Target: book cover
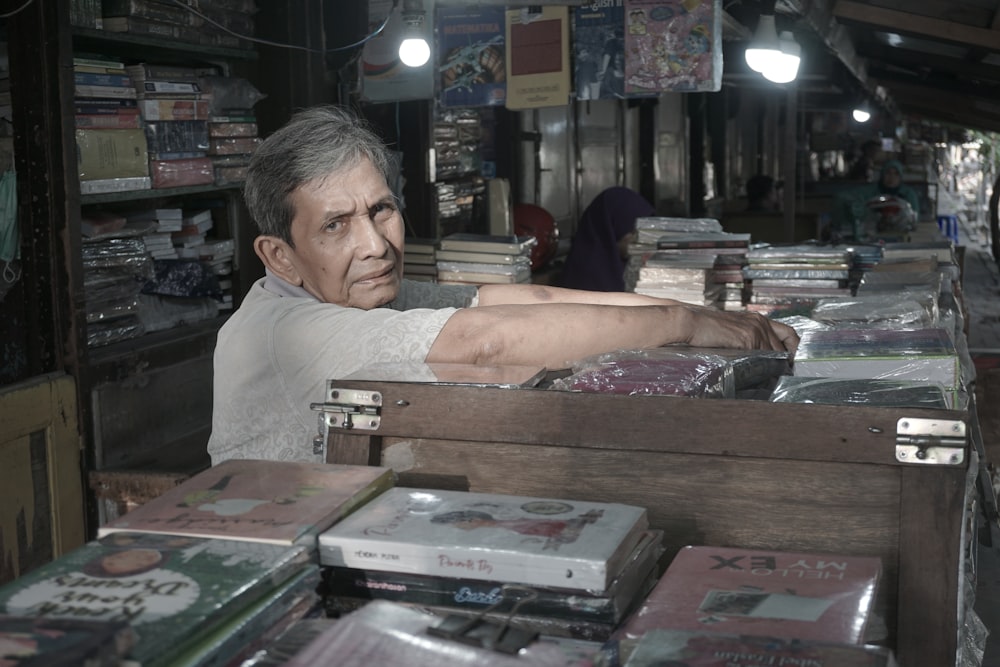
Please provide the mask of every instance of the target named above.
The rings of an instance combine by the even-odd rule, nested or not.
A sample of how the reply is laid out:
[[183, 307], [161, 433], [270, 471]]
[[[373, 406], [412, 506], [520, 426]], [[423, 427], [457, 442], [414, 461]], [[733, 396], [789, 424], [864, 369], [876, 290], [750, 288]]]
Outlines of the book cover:
[[505, 106], [510, 109], [525, 109], [565, 105], [571, 93], [569, 46], [569, 9], [565, 6], [528, 6], [521, 9], [506, 10], [506, 36], [505, 53], [507, 72], [507, 94]]
[[621, 504], [560, 500], [497, 494], [405, 488], [396, 487], [382, 494], [320, 535], [320, 562], [325, 565], [460, 577], [482, 580], [604, 591], [621, 570], [648, 525], [645, 509]]
[[525, 255], [530, 253], [531, 248], [535, 246], [537, 242], [534, 236], [503, 236], [462, 232], [457, 232], [443, 237], [439, 243], [439, 250], [455, 250], [499, 254]]
[[442, 623], [440, 617], [388, 601], [376, 600], [332, 623], [291, 659], [284, 663], [285, 667], [314, 667], [318, 665], [336, 665], [340, 667], [371, 667], [375, 665], [406, 665], [410, 667], [439, 667], [446, 665], [457, 667], [536, 667], [567, 664], [563, 651], [552, 643], [534, 642], [518, 652], [510, 654], [469, 641], [483, 638], [482, 634], [474, 635], [465, 641], [431, 635], [427, 629]]
[[434, 30], [435, 2], [431, 0], [422, 0], [422, 13], [414, 13], [415, 18], [409, 26], [403, 19], [403, 12], [397, 9], [397, 3], [392, 0], [368, 0], [368, 30], [374, 37], [365, 42], [358, 63], [362, 99], [371, 102], [393, 102], [405, 100], [430, 99], [434, 97], [434, 61], [432, 57], [424, 65], [417, 67], [408, 67], [399, 59], [399, 46], [405, 35], [418, 33], [432, 46], [434, 42]]
[[881, 562], [878, 558], [825, 554], [811, 554], [704, 546], [688, 546], [681, 549], [640, 608], [624, 622], [618, 637], [636, 638], [653, 629], [697, 630], [733, 634], [749, 634], [856, 644], [862, 641], [881, 574]]
[[960, 380], [960, 363], [954, 343], [946, 330], [938, 328], [904, 329], [844, 328], [804, 331], [793, 359], [793, 375], [804, 377], [836, 377], [840, 378], [912, 380], [939, 383], [949, 390], [958, 389]]
[[668, 3], [658, 0], [625, 0], [625, 49], [628, 56], [625, 63], [625, 95], [667, 92], [718, 92], [721, 88], [722, 72], [721, 15], [723, 10], [721, 0], [684, 0]]
[[275, 640], [279, 635], [308, 614], [319, 613], [322, 603], [317, 591], [322, 582], [319, 568], [310, 567], [297, 573], [240, 612], [233, 615], [213, 632], [200, 641], [192, 642], [184, 653], [176, 659], [171, 667], [236, 667]]
[[761, 636], [675, 630], [651, 630], [640, 638], [622, 667], [661, 667], [674, 664], [689, 667], [760, 667], [764, 666], [853, 667], [895, 667], [896, 663], [890, 650], [883, 647]]
[[135, 641], [135, 633], [125, 620], [105, 621], [82, 619], [58, 619], [42, 617], [0, 615], [0, 664], [4, 667], [57, 667], [61, 665], [71, 665], [83, 667], [115, 667], [127, 655]]
[[309, 551], [300, 545], [292, 547], [225, 540], [123, 532], [94, 540], [26, 574], [0, 589], [0, 613], [51, 618], [84, 618], [97, 621], [127, 621], [137, 636], [129, 657], [146, 667], [168, 665], [180, 652], [273, 588], [309, 565]]
[[952, 392], [947, 391], [941, 384], [893, 379], [862, 379], [815, 377], [799, 377], [787, 375], [780, 377], [770, 396], [769, 401], [822, 404], [855, 404], [888, 407], [914, 407], [944, 409], [953, 409]]
[[439, 41], [437, 70], [440, 102], [445, 107], [461, 107], [503, 105], [506, 99], [507, 74], [505, 59], [505, 15], [502, 7], [454, 7], [440, 7], [437, 13], [437, 29]]
[[102, 74], [87, 72], [74, 71], [74, 84], [79, 85], [97, 85], [113, 87], [124, 87], [131, 86], [132, 82], [127, 74]]
[[394, 484], [394, 471], [385, 467], [234, 459], [225, 461], [192, 477], [165, 493], [100, 528], [97, 534], [104, 536], [119, 531], [136, 531], [245, 540], [275, 544], [303, 544], [314, 550], [316, 534]]
[[625, 56], [624, 31], [624, 0], [602, 0], [598, 2], [590, 2], [573, 9], [573, 23], [574, 89], [576, 98], [582, 100], [624, 98]]
[[616, 624], [636, 605], [655, 580], [657, 560], [662, 553], [662, 531], [646, 531], [619, 575], [613, 580], [606, 591], [592, 593], [554, 587], [534, 586], [529, 588], [511, 587], [502, 581], [491, 581], [337, 567], [324, 568], [325, 593], [329, 595], [360, 599], [379, 599], [473, 610], [490, 609], [499, 613], [510, 612], [516, 603], [519, 614], [544, 616]]

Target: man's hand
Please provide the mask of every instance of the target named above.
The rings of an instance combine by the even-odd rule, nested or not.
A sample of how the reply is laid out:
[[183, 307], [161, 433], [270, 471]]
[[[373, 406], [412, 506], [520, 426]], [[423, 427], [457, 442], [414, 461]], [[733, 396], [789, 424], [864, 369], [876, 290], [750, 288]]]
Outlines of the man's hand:
[[755, 313], [727, 311], [722, 311], [706, 307], [690, 306], [689, 311], [693, 317], [688, 344], [699, 347], [723, 347], [745, 349], [767, 349], [792, 353], [797, 349], [799, 337], [793, 328]]

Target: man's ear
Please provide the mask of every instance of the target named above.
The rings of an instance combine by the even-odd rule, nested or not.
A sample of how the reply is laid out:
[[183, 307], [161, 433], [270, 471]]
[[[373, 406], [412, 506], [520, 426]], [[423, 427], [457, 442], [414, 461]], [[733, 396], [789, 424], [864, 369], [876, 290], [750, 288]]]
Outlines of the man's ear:
[[262, 235], [255, 238], [254, 243], [254, 250], [267, 269], [292, 285], [301, 286], [302, 280], [294, 266], [291, 260], [292, 249], [287, 243], [278, 237], [267, 235]]

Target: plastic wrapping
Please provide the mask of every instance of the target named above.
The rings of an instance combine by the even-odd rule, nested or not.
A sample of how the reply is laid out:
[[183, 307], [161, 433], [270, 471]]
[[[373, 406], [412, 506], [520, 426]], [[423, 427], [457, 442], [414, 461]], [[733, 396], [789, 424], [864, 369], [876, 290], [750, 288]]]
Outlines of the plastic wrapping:
[[224, 115], [231, 109], [250, 109], [266, 96], [247, 80], [240, 77], [218, 76], [199, 77], [199, 83], [203, 91], [211, 96], [212, 108], [212, 115]]
[[793, 361], [793, 374], [802, 377], [837, 377], [841, 378], [909, 380], [941, 383], [949, 392], [960, 388], [959, 358], [949, 333], [940, 328], [910, 329], [837, 329], [809, 331], [801, 336]]
[[735, 381], [732, 368], [727, 359], [719, 355], [693, 352], [688, 349], [673, 349], [666, 347], [653, 350], [626, 350], [588, 357], [573, 364], [571, 375], [553, 381], [551, 389], [583, 392], [634, 395], [660, 395], [693, 396], [705, 398], [733, 398], [735, 394]]
[[146, 294], [153, 294], [178, 297], [211, 297], [217, 299], [222, 299], [222, 291], [219, 285], [218, 278], [212, 272], [210, 267], [198, 260], [156, 260], [154, 276], [142, 286], [142, 292]]
[[149, 153], [175, 153], [207, 151], [209, 143], [208, 122], [204, 120], [166, 120], [162, 121], [146, 121], [145, 129]]
[[146, 332], [137, 316], [131, 315], [106, 322], [97, 322], [87, 325], [87, 347], [98, 347], [141, 336]]
[[254, 137], [258, 136], [258, 127], [256, 123], [244, 122], [211, 122], [208, 126], [208, 136], [212, 138], [227, 137]]
[[128, 268], [134, 275], [148, 275], [152, 267], [152, 261], [147, 252], [143, 240], [139, 238], [108, 238], [96, 241], [84, 243], [81, 252], [84, 270], [116, 268]]
[[903, 380], [824, 378], [785, 376], [780, 378], [770, 398], [771, 402], [827, 404], [857, 404], [881, 407], [911, 407], [945, 409], [954, 409], [954, 395], [939, 383], [922, 382]]
[[86, 299], [86, 320], [88, 324], [113, 320], [131, 315], [138, 315], [139, 309], [138, 295], [133, 295], [129, 297], [120, 297], [104, 299]]
[[214, 183], [214, 175], [211, 159], [207, 157], [170, 160], [149, 160], [151, 182], [154, 189], [179, 187]]
[[164, 330], [213, 318], [219, 314], [219, 305], [213, 298], [188, 298], [141, 294], [136, 297], [136, 312], [146, 331], [151, 332]]
[[242, 136], [234, 137], [218, 137], [210, 139], [208, 153], [211, 155], [225, 155], [248, 154], [253, 153], [260, 144], [262, 139], [258, 137]]
[[911, 297], [917, 295], [883, 292], [878, 292], [847, 298], [825, 298], [818, 301], [812, 312], [812, 318], [818, 321], [838, 326], [860, 327], [865, 326], [878, 326], [882, 328], [913, 328], [929, 326], [937, 323], [936, 301], [925, 298], [922, 303]]

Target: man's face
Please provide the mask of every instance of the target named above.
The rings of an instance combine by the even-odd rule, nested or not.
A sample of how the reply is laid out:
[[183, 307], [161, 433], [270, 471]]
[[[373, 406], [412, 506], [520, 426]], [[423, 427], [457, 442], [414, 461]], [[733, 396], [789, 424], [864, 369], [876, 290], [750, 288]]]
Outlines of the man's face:
[[363, 159], [358, 165], [323, 179], [317, 179], [298, 188], [289, 195], [295, 212], [291, 227], [291, 235], [295, 247], [289, 249], [289, 259], [305, 290], [322, 301], [348, 307], [371, 309], [392, 301], [398, 293], [403, 265], [403, 222], [391, 192], [381, 174], [368, 159]]

